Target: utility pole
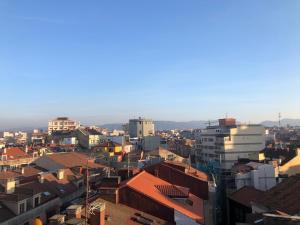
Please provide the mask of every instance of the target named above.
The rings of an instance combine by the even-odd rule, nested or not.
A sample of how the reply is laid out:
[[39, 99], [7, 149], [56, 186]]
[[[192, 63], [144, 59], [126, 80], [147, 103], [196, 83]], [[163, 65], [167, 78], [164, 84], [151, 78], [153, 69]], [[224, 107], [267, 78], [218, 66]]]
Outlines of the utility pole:
[[89, 176], [88, 172], [89, 174], [88, 165], [88, 160], [87, 158], [86, 171], [86, 192], [85, 207], [85, 225], [89, 224], [88, 223], [88, 205], [89, 189]]

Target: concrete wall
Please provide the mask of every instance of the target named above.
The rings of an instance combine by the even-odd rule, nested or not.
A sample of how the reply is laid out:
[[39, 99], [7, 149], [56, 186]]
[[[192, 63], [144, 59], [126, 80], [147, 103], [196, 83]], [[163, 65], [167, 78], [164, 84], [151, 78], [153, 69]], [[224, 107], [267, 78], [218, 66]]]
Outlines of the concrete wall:
[[275, 170], [273, 166], [269, 164], [261, 164], [258, 168], [250, 171], [251, 172], [245, 173], [238, 173], [235, 178], [235, 182], [237, 190], [245, 186], [252, 186], [257, 189], [260, 190], [265, 191], [270, 189], [276, 185], [276, 183]]
[[129, 120], [129, 134], [131, 138], [136, 137], [142, 137], [152, 135], [154, 135], [155, 131], [154, 128], [154, 124], [152, 120], [150, 120], [139, 118], [140, 119], [135, 119]]
[[152, 151], [158, 149], [160, 145], [160, 136], [147, 136], [143, 138], [143, 143], [142, 141], [143, 150], [150, 151]]

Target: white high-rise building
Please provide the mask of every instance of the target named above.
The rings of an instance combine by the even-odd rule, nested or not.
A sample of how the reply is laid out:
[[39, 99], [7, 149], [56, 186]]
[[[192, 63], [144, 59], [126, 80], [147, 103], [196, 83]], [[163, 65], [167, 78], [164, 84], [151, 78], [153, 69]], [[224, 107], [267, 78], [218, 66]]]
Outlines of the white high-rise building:
[[130, 137], [132, 138], [136, 137], [141, 138], [147, 136], [152, 136], [155, 134], [155, 130], [153, 120], [139, 117], [139, 119], [130, 119], [128, 128]]
[[215, 163], [220, 165], [221, 169], [230, 170], [233, 165], [241, 158], [249, 158], [249, 155], [255, 152], [261, 151], [265, 146], [265, 129], [262, 125], [254, 124], [244, 124], [236, 125], [235, 119], [223, 119], [219, 121], [219, 126], [209, 126], [202, 131], [197, 147], [195, 151], [196, 158], [196, 162], [200, 164]]
[[77, 129], [80, 125], [80, 123], [72, 120], [67, 117], [59, 117], [55, 119], [48, 122], [48, 132], [49, 136], [52, 132], [59, 131], [69, 131]]

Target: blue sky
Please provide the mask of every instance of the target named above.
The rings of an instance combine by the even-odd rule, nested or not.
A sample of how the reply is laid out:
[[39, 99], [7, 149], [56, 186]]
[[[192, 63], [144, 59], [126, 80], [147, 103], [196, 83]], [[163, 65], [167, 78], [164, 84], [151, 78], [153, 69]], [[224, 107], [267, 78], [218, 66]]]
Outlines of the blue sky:
[[66, 115], [86, 123], [124, 122], [130, 117], [144, 116], [159, 120], [170, 120], [183, 121], [220, 118], [227, 114], [235, 117], [239, 120], [257, 122], [267, 119], [276, 120], [278, 112], [282, 112], [283, 117], [300, 118], [300, 109], [298, 97], [300, 93], [300, 1], [261, 0], [241, 1], [167, 0], [71, 1], [25, 1], [1, 0], [0, 5], [0, 82], [1, 88], [0, 127], [36, 125], [45, 125], [48, 119], [62, 115]]

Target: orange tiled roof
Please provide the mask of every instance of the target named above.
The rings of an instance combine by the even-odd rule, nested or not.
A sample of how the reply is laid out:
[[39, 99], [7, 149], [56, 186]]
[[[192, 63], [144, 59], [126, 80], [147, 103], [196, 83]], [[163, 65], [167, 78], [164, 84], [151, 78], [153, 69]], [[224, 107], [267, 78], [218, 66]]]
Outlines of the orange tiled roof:
[[13, 171], [1, 171], [0, 174], [0, 180], [4, 180], [18, 177], [19, 174]]
[[[19, 148], [17, 147], [10, 147], [12, 148], [7, 148], [6, 150], [7, 160], [11, 160], [15, 159], [26, 158], [30, 157], [29, 155]], [[3, 151], [2, 154], [4, 154]]]
[[175, 186], [171, 184], [157, 177], [156, 177], [145, 171], [143, 171], [137, 175], [133, 178], [122, 184], [121, 188], [126, 186], [131, 188], [147, 196], [148, 197], [153, 199], [171, 208], [173, 208], [179, 212], [197, 221], [204, 222], [203, 209], [203, 200], [192, 194], [188, 193], [189, 199], [194, 203], [191, 205], [184, 204], [174, 200], [166, 195], [165, 195], [164, 191], [160, 191], [158, 187], [169, 186]]
[[[65, 153], [57, 153], [48, 155], [45, 157], [48, 157], [57, 163], [62, 165], [66, 168], [71, 168], [80, 166], [85, 167], [86, 167], [87, 162], [88, 158], [88, 155], [76, 152], [69, 152]], [[94, 161], [90, 161], [89, 160], [88, 165], [90, 168], [100, 168], [105, 167], [101, 165], [93, 162]]]

